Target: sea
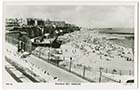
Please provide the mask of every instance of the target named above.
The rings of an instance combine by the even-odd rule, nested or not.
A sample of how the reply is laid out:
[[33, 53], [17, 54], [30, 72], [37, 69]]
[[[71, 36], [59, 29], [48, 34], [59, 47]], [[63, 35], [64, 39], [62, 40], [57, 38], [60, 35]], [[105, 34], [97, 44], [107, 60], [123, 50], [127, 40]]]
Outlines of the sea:
[[134, 48], [134, 28], [99, 28], [95, 30], [98, 30], [99, 33], [105, 34], [109, 36], [114, 36], [111, 38], [109, 38], [110, 41], [121, 46], [123, 46], [127, 48]]

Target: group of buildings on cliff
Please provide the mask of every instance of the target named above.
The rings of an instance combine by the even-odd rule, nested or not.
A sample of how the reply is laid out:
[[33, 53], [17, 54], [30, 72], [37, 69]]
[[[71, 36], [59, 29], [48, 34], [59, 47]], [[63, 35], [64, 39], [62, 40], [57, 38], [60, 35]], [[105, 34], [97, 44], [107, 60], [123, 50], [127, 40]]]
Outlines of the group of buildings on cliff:
[[[48, 19], [45, 20], [36, 18], [6, 18], [5, 20], [6, 40], [10, 40], [13, 39], [11, 40], [15, 39], [20, 40], [24, 42], [26, 47], [23, 49], [27, 50], [31, 49], [31, 50], [33, 49], [29, 48], [29, 43], [31, 47], [32, 46], [31, 39], [39, 39], [37, 40], [42, 41], [44, 37], [45, 34], [48, 34], [50, 39], [55, 37], [55, 43], [57, 40], [56, 36], [57, 38], [60, 35], [62, 35], [66, 33], [74, 32], [75, 31], [79, 31], [80, 29], [81, 28], [77, 26], [72, 24], [69, 24], [64, 21], [52, 21]], [[18, 43], [16, 42], [11, 42], [16, 44]], [[9, 38], [10, 36], [10, 39]]]

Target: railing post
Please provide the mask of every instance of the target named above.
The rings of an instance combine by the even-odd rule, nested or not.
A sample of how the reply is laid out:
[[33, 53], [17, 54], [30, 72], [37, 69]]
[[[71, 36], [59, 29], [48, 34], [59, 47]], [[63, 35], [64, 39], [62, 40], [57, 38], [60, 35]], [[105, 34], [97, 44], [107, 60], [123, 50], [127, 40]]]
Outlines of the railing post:
[[129, 70], [129, 75], [131, 75], [131, 70]]
[[50, 53], [50, 49], [48, 52], [48, 61], [50, 61], [50, 56], [49, 58]]
[[101, 66], [99, 69], [100, 71], [99, 82], [100, 83], [101, 82], [102, 72], [103, 68]]
[[71, 68], [72, 62], [70, 59], [70, 63], [69, 70], [71, 73]]
[[122, 75], [122, 71], [120, 69], [120, 75]]
[[108, 69], [106, 67], [106, 73], [108, 73]]
[[59, 60], [57, 60], [57, 66], [59, 66]]
[[83, 77], [85, 77], [85, 72], [86, 68], [87, 67], [83, 66]]

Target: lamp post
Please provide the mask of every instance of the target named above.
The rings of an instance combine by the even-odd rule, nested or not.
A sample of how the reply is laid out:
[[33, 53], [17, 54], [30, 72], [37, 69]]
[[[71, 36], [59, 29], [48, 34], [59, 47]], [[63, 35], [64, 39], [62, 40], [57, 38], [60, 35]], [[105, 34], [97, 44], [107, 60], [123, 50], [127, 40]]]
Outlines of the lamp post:
[[48, 60], [50, 63], [50, 49], [52, 46], [51, 40], [50, 42], [50, 47], [48, 47]]

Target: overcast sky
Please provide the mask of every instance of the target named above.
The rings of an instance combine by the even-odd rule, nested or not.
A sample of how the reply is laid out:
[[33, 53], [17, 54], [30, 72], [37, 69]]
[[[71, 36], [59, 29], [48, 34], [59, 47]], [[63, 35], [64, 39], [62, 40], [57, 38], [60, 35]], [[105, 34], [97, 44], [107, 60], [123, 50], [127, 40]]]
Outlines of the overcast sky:
[[132, 6], [111, 6], [74, 6], [51, 6], [42, 6], [22, 5], [15, 5], [13, 6], [5, 6], [4, 11], [5, 16], [8, 17], [16, 17], [25, 18], [30, 17], [47, 19], [54, 20], [66, 21], [67, 23], [71, 23], [84, 27], [94, 28], [95, 27], [133, 27], [134, 25], [134, 7]]

